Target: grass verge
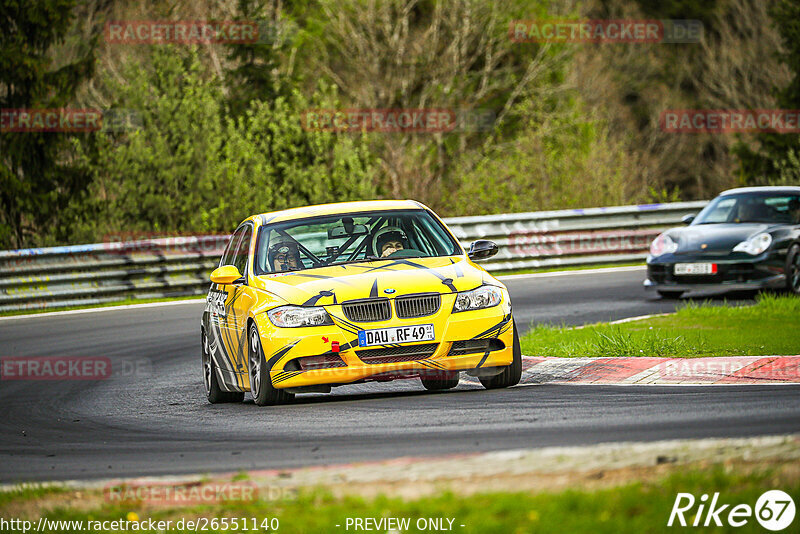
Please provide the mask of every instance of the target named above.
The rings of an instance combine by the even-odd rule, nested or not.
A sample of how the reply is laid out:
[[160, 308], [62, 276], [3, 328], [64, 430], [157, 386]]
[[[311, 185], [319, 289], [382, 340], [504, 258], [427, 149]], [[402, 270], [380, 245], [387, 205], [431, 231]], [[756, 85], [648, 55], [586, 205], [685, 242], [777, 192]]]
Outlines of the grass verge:
[[578, 329], [561, 326], [538, 325], [521, 339], [522, 353], [533, 356], [588, 357], [638, 356], [661, 357], [690, 357], [756, 355], [800, 355], [800, 337], [796, 334], [800, 322], [800, 297], [765, 293], [760, 295], [756, 304], [751, 306], [715, 306], [709, 303], [685, 303], [675, 314], [620, 324], [599, 323]]
[[[169, 532], [188, 531], [174, 528], [177, 521], [201, 518], [225, 518], [261, 522], [265, 519], [277, 518], [279, 532], [292, 533], [347, 532], [348, 518], [409, 518], [409, 532], [419, 532], [416, 521], [429, 518], [443, 520], [444, 527], [452, 524], [451, 531], [470, 533], [562, 532], [569, 533], [671, 532], [677, 527], [666, 527], [677, 493], [682, 492], [692, 493], [699, 500], [700, 495], [720, 492], [719, 504], [746, 504], [753, 508], [759, 496], [767, 489], [780, 489], [790, 494], [797, 503], [800, 498], [800, 478], [789, 462], [741, 471], [732, 469], [728, 464], [717, 464], [706, 468], [678, 469], [668, 476], [647, 482], [635, 482], [613, 487], [592, 490], [572, 489], [556, 492], [496, 492], [466, 496], [447, 491], [421, 499], [406, 499], [382, 496], [371, 499], [350, 496], [336, 497], [324, 489], [307, 490], [288, 498], [270, 501], [234, 502], [170, 509], [148, 509], [136, 504], [125, 506], [105, 504], [89, 509], [61, 506], [36, 510], [18, 501], [0, 502], [0, 516], [21, 518], [34, 521], [41, 515], [51, 520], [103, 521], [124, 520], [172, 520], [173, 528], [164, 529]], [[723, 532], [763, 532], [755, 517], [750, 517], [745, 527], [714, 529]], [[697, 505], [685, 514], [686, 521], [692, 521], [697, 511]], [[50, 532], [74, 532], [71, 528], [58, 529], [51, 526]], [[209, 532], [226, 532], [221, 526]], [[132, 531], [128, 528], [107, 532]]]

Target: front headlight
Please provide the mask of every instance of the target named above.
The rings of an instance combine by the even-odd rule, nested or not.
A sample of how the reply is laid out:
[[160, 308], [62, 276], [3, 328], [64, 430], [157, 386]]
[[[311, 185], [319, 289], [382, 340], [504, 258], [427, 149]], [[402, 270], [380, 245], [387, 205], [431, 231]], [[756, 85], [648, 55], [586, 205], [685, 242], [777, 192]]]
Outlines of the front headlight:
[[650, 254], [655, 257], [661, 256], [661, 255], [675, 252], [679, 245], [668, 235], [662, 232], [652, 243], [650, 249]]
[[502, 299], [502, 292], [500, 288], [493, 286], [482, 286], [470, 291], [462, 292], [457, 294], [453, 309], [453, 312], [458, 312], [492, 307], [498, 305]]
[[267, 312], [268, 317], [273, 324], [278, 327], [294, 327], [317, 326], [332, 325], [333, 321], [323, 307], [305, 307], [288, 305], [275, 308]]
[[734, 247], [733, 251], [744, 252], [754, 256], [762, 253], [769, 248], [772, 242], [772, 236], [767, 233], [761, 233], [741, 242]]

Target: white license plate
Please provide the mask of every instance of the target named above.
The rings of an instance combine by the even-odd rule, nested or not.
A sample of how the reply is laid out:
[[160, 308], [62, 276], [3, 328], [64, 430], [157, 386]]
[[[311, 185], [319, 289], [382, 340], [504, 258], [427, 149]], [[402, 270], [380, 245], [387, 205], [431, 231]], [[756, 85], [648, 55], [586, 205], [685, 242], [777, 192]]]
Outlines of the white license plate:
[[717, 268], [716, 264], [710, 263], [679, 263], [674, 265], [674, 275], [700, 275], [717, 274]]
[[364, 347], [369, 346], [402, 343], [429, 341], [435, 340], [433, 324], [423, 324], [425, 325], [404, 326], [365, 330], [358, 331], [359, 346]]

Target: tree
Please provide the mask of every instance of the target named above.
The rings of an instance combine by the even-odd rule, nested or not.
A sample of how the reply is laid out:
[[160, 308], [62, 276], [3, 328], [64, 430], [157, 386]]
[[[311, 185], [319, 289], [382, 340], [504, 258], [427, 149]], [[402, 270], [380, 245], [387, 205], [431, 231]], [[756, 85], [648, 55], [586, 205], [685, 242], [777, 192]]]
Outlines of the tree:
[[231, 112], [237, 116], [242, 114], [252, 101], [273, 101], [280, 95], [287, 95], [290, 91], [290, 85], [286, 79], [279, 74], [281, 63], [281, 50], [287, 41], [292, 25], [281, 17], [280, 2], [273, 2], [269, 6], [265, 0], [238, 0], [238, 15], [242, 20], [255, 21], [259, 23], [259, 35], [256, 43], [240, 43], [229, 45], [228, 60], [232, 66], [226, 71], [227, 85], [230, 90], [228, 104]]
[[[787, 168], [797, 168], [797, 155], [800, 151], [800, 134], [763, 133], [758, 136], [758, 148], [754, 149], [742, 144], [736, 147], [740, 163], [740, 178], [743, 183], [763, 185], [786, 182], [789, 176], [797, 176], [797, 173], [787, 173]], [[787, 85], [774, 87], [777, 104], [780, 109], [796, 110], [800, 108], [800, 4], [796, 0], [778, 0], [772, 8], [771, 15], [782, 37], [783, 49], [778, 55], [791, 72], [791, 79]]]
[[[53, 47], [63, 42], [72, 24], [75, 0], [44, 0], [33, 2], [26, 0], [0, 0], [0, 89], [0, 109], [51, 109], [64, 107], [71, 103], [79, 86], [93, 74], [97, 32], [86, 45], [79, 59], [54, 68], [50, 52]], [[69, 137], [78, 134], [0, 131], [0, 248], [19, 247], [40, 242], [45, 228], [58, 228], [59, 217], [67, 203], [85, 187], [89, 180], [88, 173], [70, 162], [65, 151], [69, 149]]]

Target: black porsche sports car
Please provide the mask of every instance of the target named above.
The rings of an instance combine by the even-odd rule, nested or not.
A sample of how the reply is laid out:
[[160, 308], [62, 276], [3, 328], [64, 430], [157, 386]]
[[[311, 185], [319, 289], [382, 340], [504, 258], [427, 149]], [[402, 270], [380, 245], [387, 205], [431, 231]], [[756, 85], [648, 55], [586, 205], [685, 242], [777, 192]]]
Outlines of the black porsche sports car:
[[652, 242], [647, 262], [647, 278], [644, 283], [645, 289], [657, 291], [663, 298], [676, 298], [690, 290], [754, 290], [766, 288], [785, 288], [800, 296], [800, 187], [788, 186], [784, 187], [757, 187], [741, 188], [725, 191], [707, 205], [697, 216], [687, 215], [683, 220], [687, 227], [670, 229], [661, 234]]

